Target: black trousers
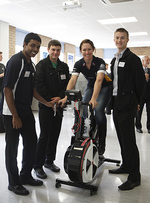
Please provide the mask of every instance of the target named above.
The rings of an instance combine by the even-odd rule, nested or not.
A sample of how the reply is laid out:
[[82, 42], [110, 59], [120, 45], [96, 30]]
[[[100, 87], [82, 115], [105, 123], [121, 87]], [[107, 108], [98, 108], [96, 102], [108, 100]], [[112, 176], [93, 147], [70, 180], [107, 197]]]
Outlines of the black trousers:
[[60, 132], [61, 128], [62, 121], [62, 117], [60, 116], [56, 113], [56, 116], [54, 116], [54, 112], [52, 108], [40, 108], [39, 111], [39, 118], [40, 126], [41, 130], [39, 139], [38, 139], [36, 156], [34, 169], [40, 168], [44, 165], [45, 161], [47, 163], [51, 163], [55, 160], [56, 154], [57, 145]]
[[139, 152], [136, 144], [135, 129], [134, 123], [134, 119], [136, 115], [137, 108], [136, 106], [133, 108], [129, 110], [121, 110], [119, 111], [117, 107], [118, 105], [116, 100], [114, 101], [113, 110], [113, 117], [116, 130], [120, 146], [121, 150], [122, 159], [122, 163], [121, 167], [126, 171], [129, 173], [128, 180], [135, 181], [140, 181], [140, 169]]
[[142, 128], [141, 120], [143, 109], [145, 103], [146, 105], [147, 119], [147, 121], [146, 126], [149, 131], [150, 129], [150, 99], [148, 98], [143, 97], [140, 104], [140, 110], [138, 111], [137, 112], [135, 125], [137, 126], [135, 127], [139, 129]]
[[[31, 172], [34, 165], [36, 148], [37, 141], [37, 137], [35, 129], [35, 120], [33, 114], [29, 114], [26, 119], [21, 118], [22, 124], [22, 128], [20, 129], [13, 129], [12, 122], [12, 116], [4, 115], [4, 122], [6, 130], [6, 148], [5, 153], [6, 159], [5, 159], [8, 176], [9, 186], [14, 186], [20, 184], [20, 179], [22, 180], [26, 180], [31, 178]], [[19, 170], [17, 164], [17, 157], [19, 140], [20, 134], [22, 137], [23, 143], [22, 141], [23, 145], [22, 162], [22, 168], [19, 176]]]

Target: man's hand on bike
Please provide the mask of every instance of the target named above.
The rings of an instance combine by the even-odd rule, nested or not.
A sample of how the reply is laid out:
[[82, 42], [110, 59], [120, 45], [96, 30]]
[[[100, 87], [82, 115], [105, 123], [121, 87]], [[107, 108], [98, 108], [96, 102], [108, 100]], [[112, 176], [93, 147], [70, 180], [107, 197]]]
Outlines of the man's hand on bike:
[[61, 109], [67, 101], [67, 96], [63, 97], [65, 98], [59, 100], [58, 103], [60, 105]]

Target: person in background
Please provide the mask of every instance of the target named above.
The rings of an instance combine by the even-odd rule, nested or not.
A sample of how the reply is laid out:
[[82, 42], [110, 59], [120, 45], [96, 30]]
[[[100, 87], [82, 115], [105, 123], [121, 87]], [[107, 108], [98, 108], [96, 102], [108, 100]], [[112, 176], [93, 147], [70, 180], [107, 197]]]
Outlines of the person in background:
[[0, 133], [4, 133], [5, 131], [4, 123], [4, 119], [2, 114], [3, 102], [4, 98], [3, 89], [3, 82], [4, 76], [5, 66], [2, 62], [1, 64], [3, 57], [2, 53], [3, 54], [0, 50]]
[[141, 183], [140, 164], [138, 146], [137, 148], [135, 133], [134, 118], [135, 118], [138, 106], [140, 103], [144, 89], [145, 85], [145, 76], [140, 58], [133, 53], [127, 48], [127, 44], [129, 40], [129, 34], [127, 30], [123, 28], [118, 28], [114, 34], [114, 41], [118, 51], [113, 59], [111, 63], [111, 68], [113, 84], [113, 118], [117, 134], [118, 140], [120, 145], [122, 158], [122, 164], [120, 168], [109, 170], [109, 173], [114, 174], [124, 174], [124, 173], [128, 174], [127, 181], [117, 187], [121, 190], [130, 190], [137, 186], [139, 186]]
[[[95, 51], [95, 47], [92, 41], [88, 39], [86, 39], [81, 42], [80, 47], [80, 51], [82, 54], [83, 58], [78, 61], [75, 63], [71, 78], [67, 86], [67, 90], [70, 90], [74, 88], [78, 78], [79, 74], [82, 73], [88, 82], [84, 95], [83, 101], [86, 102], [90, 102], [88, 103], [92, 105], [92, 107], [95, 111], [96, 121], [97, 127], [98, 125], [99, 146], [99, 155], [103, 155], [105, 151], [106, 134], [107, 128], [107, 122], [105, 112], [105, 108], [109, 100], [110, 100], [111, 90], [110, 86], [111, 82], [110, 78], [106, 75], [106, 67], [103, 59], [94, 56], [93, 53]], [[84, 120], [88, 117], [88, 111], [87, 106], [83, 106], [83, 116], [82, 121], [84, 124]], [[62, 100], [58, 101], [62, 103], [61, 107], [65, 104], [67, 100], [67, 96], [65, 96]]]
[[5, 66], [2, 62], [1, 64], [3, 58], [2, 54], [3, 54], [0, 50], [0, 101], [1, 99], [2, 91], [2, 87], [4, 75]]
[[[39, 62], [36, 66], [35, 86], [37, 91], [41, 96], [47, 100], [51, 100], [52, 105], [53, 103], [53, 108], [48, 108], [41, 103], [39, 103], [39, 116], [40, 128], [41, 130], [39, 139], [38, 139], [36, 156], [34, 168], [36, 173], [37, 177], [44, 179], [47, 178], [47, 174], [43, 171], [43, 166], [55, 172], [59, 172], [60, 168], [55, 165], [54, 162], [56, 155], [57, 144], [61, 128], [63, 112], [63, 109], [60, 107], [57, 107], [59, 100], [64, 97], [66, 88], [70, 77], [69, 74], [69, 68], [67, 64], [59, 60], [61, 49], [61, 43], [57, 40], [51, 40], [48, 44], [48, 51], [49, 55], [44, 59]], [[58, 108], [56, 112], [56, 107]]]
[[[33, 97], [38, 100], [45, 105], [50, 107], [53, 105], [41, 97], [37, 92], [34, 87], [34, 77], [35, 71], [34, 66], [31, 60], [31, 57], [35, 57], [39, 51], [41, 43], [41, 38], [37, 34], [33, 33], [29, 33], [24, 37], [23, 47], [23, 51], [13, 55], [7, 63], [5, 72], [4, 81], [4, 98], [3, 111], [4, 121], [6, 133], [6, 142], [5, 159], [6, 167], [8, 175], [8, 183], [9, 181], [8, 189], [18, 195], [28, 195], [29, 192], [23, 185], [39, 186], [43, 184], [43, 182], [39, 180], [33, 178], [31, 172], [33, 168], [35, 157], [37, 138], [35, 127], [35, 120], [31, 108], [32, 101]], [[20, 173], [17, 164], [17, 155], [19, 140], [19, 136], [21, 134], [23, 142], [22, 167]]]
[[149, 134], [150, 132], [150, 68], [148, 68], [149, 63], [150, 65], [150, 60], [149, 56], [144, 56], [142, 59], [142, 63], [145, 74], [146, 82], [146, 84], [143, 96], [141, 100], [140, 107], [139, 111], [137, 111], [136, 119], [135, 126], [136, 124], [136, 129], [138, 133], [143, 133], [142, 127], [141, 120], [144, 104], [146, 104], [147, 117], [147, 121], [146, 126]]

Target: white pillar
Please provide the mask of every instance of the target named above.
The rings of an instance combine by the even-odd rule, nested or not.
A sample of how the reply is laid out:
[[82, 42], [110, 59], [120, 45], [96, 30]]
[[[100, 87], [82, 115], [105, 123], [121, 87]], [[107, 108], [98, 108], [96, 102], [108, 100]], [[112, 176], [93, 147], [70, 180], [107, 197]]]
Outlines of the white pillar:
[[3, 59], [2, 63], [6, 65], [7, 62], [9, 58], [9, 24], [5, 22], [1, 21], [0, 22], [0, 51], [4, 52], [3, 53]]

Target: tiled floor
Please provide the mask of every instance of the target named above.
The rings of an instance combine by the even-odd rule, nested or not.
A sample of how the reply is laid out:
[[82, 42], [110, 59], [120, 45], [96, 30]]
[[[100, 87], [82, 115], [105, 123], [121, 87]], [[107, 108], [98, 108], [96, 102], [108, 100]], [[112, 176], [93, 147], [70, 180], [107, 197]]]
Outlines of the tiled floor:
[[[112, 169], [116, 167], [114, 163], [104, 163], [97, 171], [96, 179], [92, 184], [98, 186], [98, 191], [96, 195], [90, 196], [90, 192], [88, 190], [77, 188], [70, 186], [63, 185], [59, 188], [55, 188], [56, 179], [69, 180], [67, 175], [64, 171], [63, 164], [63, 159], [67, 148], [70, 144], [70, 139], [72, 134], [71, 129], [74, 119], [73, 113], [71, 108], [67, 108], [69, 109], [65, 112], [61, 134], [59, 141], [57, 153], [57, 158], [55, 162], [61, 169], [60, 173], [56, 174], [45, 168], [48, 178], [44, 182], [44, 186], [36, 187], [26, 186], [30, 193], [29, 195], [24, 197], [16, 195], [7, 189], [8, 184], [7, 179], [7, 174], [5, 168], [5, 138], [4, 134], [0, 134], [0, 203], [66, 203], [80, 203], [84, 202], [89, 203], [136, 203], [150, 203], [150, 134], [147, 133], [146, 126], [146, 113], [144, 109], [142, 120], [144, 133], [142, 134], [136, 133], [137, 141], [140, 153], [141, 165], [142, 182], [141, 186], [137, 187], [130, 191], [119, 191], [117, 186], [126, 180], [127, 176], [125, 175], [114, 175], [108, 173], [108, 169]], [[108, 127], [107, 142], [105, 157], [115, 159], [121, 159], [120, 155], [120, 151], [111, 115], [108, 115], [107, 118]], [[18, 160], [19, 168], [21, 165], [20, 161], [21, 159], [22, 147], [20, 141], [18, 156]], [[36, 120], [37, 133], [39, 134], [39, 126], [38, 121], [37, 112], [34, 112]], [[33, 174], [35, 176], [34, 171]]]

